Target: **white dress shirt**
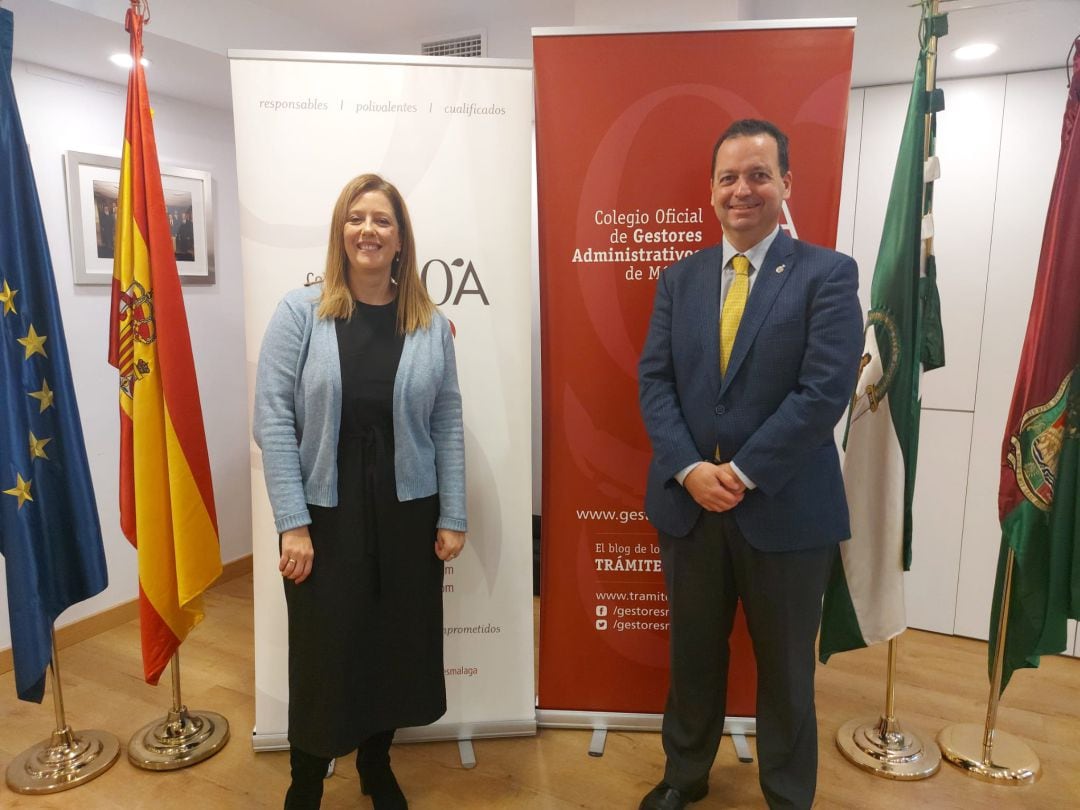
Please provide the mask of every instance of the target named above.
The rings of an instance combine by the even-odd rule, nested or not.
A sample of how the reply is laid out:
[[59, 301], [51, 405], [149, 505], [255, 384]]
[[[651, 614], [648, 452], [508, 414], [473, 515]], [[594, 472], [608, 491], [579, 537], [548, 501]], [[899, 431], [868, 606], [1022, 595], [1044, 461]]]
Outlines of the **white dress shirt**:
[[[722, 243], [722, 254], [723, 262], [721, 274], [719, 310], [722, 313], [724, 301], [734, 279], [735, 275], [731, 260], [738, 255], [744, 255], [750, 263], [748, 278], [748, 298], [757, 277], [757, 269], [761, 267], [770, 248], [779, 232], [779, 224], [769, 235], [747, 250], [741, 252], [735, 249], [724, 236]], [[692, 470], [702, 462], [693, 463], [676, 473], [675, 478], [680, 485], [684, 485], [685, 479]], [[745, 475], [735, 464], [731, 463], [732, 469], [748, 489], [754, 489], [757, 485]]]

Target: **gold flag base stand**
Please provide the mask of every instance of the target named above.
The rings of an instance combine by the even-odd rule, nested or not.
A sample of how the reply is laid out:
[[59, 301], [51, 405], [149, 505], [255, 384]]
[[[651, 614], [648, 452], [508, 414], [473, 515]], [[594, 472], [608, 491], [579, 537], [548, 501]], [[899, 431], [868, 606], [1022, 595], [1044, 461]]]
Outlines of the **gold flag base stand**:
[[985, 759], [983, 741], [984, 727], [978, 724], [953, 724], [940, 731], [938, 739], [945, 759], [971, 776], [990, 783], [1015, 785], [1032, 784], [1042, 775], [1040, 762], [1034, 751], [1018, 737], [995, 730], [991, 756]]
[[895, 719], [882, 716], [875, 721], [871, 718], [850, 721], [840, 728], [836, 736], [837, 746], [847, 759], [861, 768], [886, 778], [897, 780], [916, 780], [930, 777], [940, 769], [941, 752], [933, 742], [928, 745], [924, 744], [922, 735], [910, 730], [903, 730]]
[[1010, 606], [1015, 553], [1011, 547], [1006, 558], [1003, 591], [997, 626], [997, 641], [986, 718], [983, 727], [976, 724], [954, 724], [946, 727], [939, 734], [938, 739], [946, 759], [972, 777], [995, 784], [1016, 786], [1035, 783], [1041, 775], [1040, 761], [1034, 751], [1018, 737], [996, 730], [996, 717], [1000, 699], [1008, 615]]
[[73, 732], [68, 726], [54, 732], [50, 739], [42, 741], [17, 756], [9, 765], [6, 776], [7, 785], [13, 792], [25, 794], [47, 794], [69, 789], [91, 780], [108, 770], [116, 761], [119, 755], [119, 742], [115, 736], [107, 732], [96, 730]]
[[229, 738], [229, 724], [225, 717], [217, 713], [205, 711], [189, 711], [180, 699], [179, 654], [174, 653], [171, 663], [173, 690], [173, 706], [165, 719], [152, 722], [135, 733], [128, 744], [128, 757], [130, 762], [138, 767], [149, 770], [174, 770], [190, 766], [209, 758], [223, 748]]
[[72, 731], [66, 722], [55, 638], [52, 634], [52, 660], [50, 664], [56, 726], [50, 738], [42, 741], [18, 755], [9, 765], [6, 772], [6, 783], [13, 792], [24, 794], [48, 794], [76, 787], [97, 777], [112, 767], [119, 755], [119, 742], [115, 736], [105, 731], [93, 730]]
[[205, 711], [191, 712], [182, 705], [179, 711], [171, 710], [165, 720], [152, 722], [133, 735], [128, 746], [128, 758], [136, 766], [149, 770], [174, 770], [195, 764], [213, 755], [225, 745], [229, 737], [229, 727], [226, 718], [219, 714]]
[[838, 730], [836, 737], [837, 746], [843, 755], [856, 766], [883, 778], [909, 781], [927, 778], [938, 772], [941, 762], [941, 751], [933, 741], [924, 742], [925, 737], [909, 729], [902, 729], [894, 714], [895, 675], [897, 648], [897, 639], [889, 640], [885, 714], [876, 719], [866, 718], [849, 721]]

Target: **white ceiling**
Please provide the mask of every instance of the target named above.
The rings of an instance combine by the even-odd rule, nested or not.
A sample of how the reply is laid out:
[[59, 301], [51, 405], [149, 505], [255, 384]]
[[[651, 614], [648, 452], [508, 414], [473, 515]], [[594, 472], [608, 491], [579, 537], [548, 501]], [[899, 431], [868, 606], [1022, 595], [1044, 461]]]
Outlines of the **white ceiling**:
[[[469, 0], [452, 4], [439, 0], [403, 0], [384, 4], [335, 0], [150, 0], [151, 19], [144, 38], [145, 54], [153, 62], [147, 76], [151, 91], [226, 109], [231, 106], [227, 53], [229, 49], [336, 51], [363, 53], [418, 53], [421, 40], [483, 29], [490, 57], [530, 58], [530, 27], [583, 24], [618, 26], [647, 25], [670, 30], [682, 23], [814, 17], [857, 17], [853, 78], [855, 87], [909, 81], [914, 63], [919, 10], [908, 0], [670, 0], [662, 4], [649, 0]], [[952, 0], [941, 5], [949, 13], [950, 35], [940, 43], [939, 78], [1063, 67], [1072, 41], [1080, 32], [1080, 0]], [[15, 58], [56, 69], [116, 83], [125, 82], [123, 71], [107, 62], [108, 54], [129, 48], [123, 21], [129, 0], [0, 0], [15, 16]], [[998, 53], [984, 61], [963, 63], [951, 56], [954, 48], [976, 41], [991, 41], [1001, 46]]]

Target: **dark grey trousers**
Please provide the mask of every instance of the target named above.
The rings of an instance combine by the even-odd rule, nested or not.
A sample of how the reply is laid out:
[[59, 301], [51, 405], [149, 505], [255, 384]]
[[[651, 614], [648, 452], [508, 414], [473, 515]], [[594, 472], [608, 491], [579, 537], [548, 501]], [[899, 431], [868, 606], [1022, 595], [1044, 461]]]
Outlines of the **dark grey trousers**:
[[815, 641], [820, 622], [822, 598], [836, 546], [792, 552], [760, 552], [748, 544], [729, 513], [704, 512], [688, 536], [677, 538], [660, 533], [660, 548], [671, 617], [671, 682], [661, 731], [667, 760], [665, 780], [675, 788], [687, 789], [707, 781], [724, 727], [729, 657], [729, 639], [738, 600], [742, 601], [757, 663], [757, 747], [760, 785], [770, 808], [811, 808], [817, 780], [817, 726], [814, 701]]

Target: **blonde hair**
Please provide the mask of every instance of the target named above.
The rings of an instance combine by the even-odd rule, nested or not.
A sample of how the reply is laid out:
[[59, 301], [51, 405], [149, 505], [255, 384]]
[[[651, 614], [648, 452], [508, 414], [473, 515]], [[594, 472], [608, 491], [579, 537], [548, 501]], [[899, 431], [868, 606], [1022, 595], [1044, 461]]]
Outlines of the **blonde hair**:
[[335, 204], [331, 219], [323, 286], [317, 314], [320, 318], [349, 318], [356, 306], [347, 282], [348, 262], [344, 247], [344, 224], [349, 210], [355, 201], [364, 194], [375, 191], [384, 193], [392, 205], [400, 233], [401, 249], [391, 268], [391, 277], [398, 289], [397, 329], [401, 335], [429, 327], [436, 308], [419, 276], [413, 231], [405, 201], [396, 187], [376, 174], [362, 174], [349, 181], [342, 190]]

